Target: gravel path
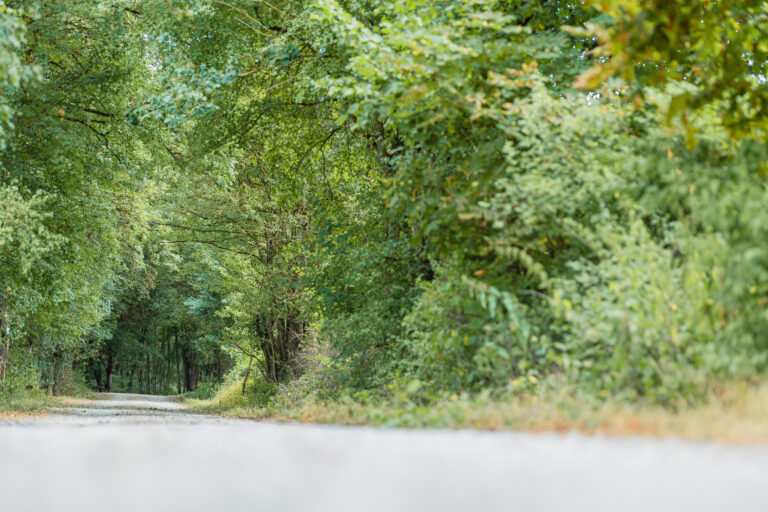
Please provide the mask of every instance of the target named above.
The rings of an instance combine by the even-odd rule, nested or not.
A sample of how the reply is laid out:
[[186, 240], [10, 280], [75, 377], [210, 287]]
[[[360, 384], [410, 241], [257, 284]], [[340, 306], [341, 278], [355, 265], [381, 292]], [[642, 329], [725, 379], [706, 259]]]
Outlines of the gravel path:
[[760, 448], [726, 447], [712, 443], [687, 443], [673, 440], [613, 439], [575, 435], [399, 430], [262, 423], [189, 414], [183, 405], [168, 398], [139, 395], [104, 394], [93, 400], [75, 402], [44, 417], [15, 424], [0, 424], [0, 508], [3, 512], [138, 511], [274, 512], [287, 511], [395, 512], [506, 511], [768, 511], [768, 451]]

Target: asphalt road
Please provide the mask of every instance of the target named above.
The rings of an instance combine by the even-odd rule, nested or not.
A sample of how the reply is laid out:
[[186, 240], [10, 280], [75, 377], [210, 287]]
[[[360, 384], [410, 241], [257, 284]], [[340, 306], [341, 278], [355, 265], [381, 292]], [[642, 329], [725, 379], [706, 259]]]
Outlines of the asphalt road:
[[360, 512], [539, 511], [768, 511], [768, 451], [762, 448], [727, 447], [712, 443], [689, 443], [675, 440], [615, 439], [577, 435], [402, 430], [304, 425], [285, 425], [193, 415], [168, 398], [111, 394], [22, 423], [0, 424], [0, 512], [140, 511], [145, 512], [308, 511]]

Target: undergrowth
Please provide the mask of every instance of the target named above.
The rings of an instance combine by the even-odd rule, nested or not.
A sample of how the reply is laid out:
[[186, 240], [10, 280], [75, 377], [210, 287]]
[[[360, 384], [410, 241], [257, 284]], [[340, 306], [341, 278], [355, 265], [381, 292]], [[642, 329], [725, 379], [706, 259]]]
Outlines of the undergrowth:
[[51, 399], [43, 390], [33, 390], [5, 389], [0, 386], [0, 417], [5, 413], [24, 413], [41, 412], [51, 403]]
[[768, 382], [734, 382], [716, 387], [706, 400], [695, 404], [681, 403], [676, 406], [663, 407], [650, 402], [603, 399], [563, 387], [534, 392], [493, 394], [486, 392], [471, 395], [467, 393], [431, 397], [421, 396], [414, 389], [372, 394], [342, 394], [338, 396], [321, 398], [317, 393], [302, 391], [301, 384], [275, 386], [260, 381], [250, 382], [243, 396], [242, 383], [233, 381], [219, 389], [211, 400], [186, 400], [195, 409], [235, 417], [291, 422], [376, 426], [380, 427], [547, 431], [562, 432], [575, 430], [585, 433], [624, 436], [678, 437], [697, 440], [708, 439], [740, 444], [768, 444]]

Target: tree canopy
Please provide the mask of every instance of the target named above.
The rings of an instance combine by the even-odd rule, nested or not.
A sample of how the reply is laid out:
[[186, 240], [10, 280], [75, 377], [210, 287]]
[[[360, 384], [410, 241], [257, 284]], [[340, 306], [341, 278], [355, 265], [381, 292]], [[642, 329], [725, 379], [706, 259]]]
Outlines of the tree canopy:
[[718, 380], [758, 375], [768, 367], [768, 265], [766, 199], [766, 9], [762, 2], [447, 0], [111, 0], [103, 2], [23, 0], [0, 4], [0, 387], [46, 387], [64, 393], [81, 380], [96, 388], [180, 394], [251, 374], [272, 385], [302, 378], [307, 393], [384, 393], [399, 390], [418, 395], [490, 390], [514, 392], [569, 385], [599, 397], [615, 396], [664, 403], [695, 400]]

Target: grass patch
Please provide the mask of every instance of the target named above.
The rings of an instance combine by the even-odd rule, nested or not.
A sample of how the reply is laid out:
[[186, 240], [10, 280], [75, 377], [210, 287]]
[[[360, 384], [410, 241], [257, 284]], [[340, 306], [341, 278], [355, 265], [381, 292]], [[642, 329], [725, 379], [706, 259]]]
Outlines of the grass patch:
[[0, 421], [16, 420], [20, 418], [35, 414], [42, 414], [51, 403], [51, 399], [43, 390], [4, 390], [0, 389]]
[[254, 409], [261, 408], [270, 404], [276, 395], [277, 387], [261, 380], [250, 380], [243, 394], [242, 383], [237, 381], [232, 381], [222, 386], [208, 399], [201, 399], [193, 394], [188, 394], [183, 397], [183, 401], [194, 411], [216, 413], [229, 416], [243, 415], [248, 418]]
[[718, 388], [705, 404], [681, 407], [675, 410], [649, 404], [602, 401], [570, 394], [550, 392], [545, 395], [511, 396], [491, 399], [486, 395], [473, 396], [453, 396], [420, 403], [404, 394], [383, 400], [353, 398], [346, 396], [332, 400], [322, 400], [313, 395], [296, 392], [296, 388], [284, 387], [267, 389], [263, 383], [253, 383], [243, 397], [237, 382], [224, 387], [210, 400], [188, 401], [190, 407], [227, 416], [292, 422], [384, 426], [388, 427], [496, 430], [521, 430], [539, 432], [559, 432], [574, 431], [615, 436], [677, 437], [690, 440], [715, 440], [735, 444], [753, 444], [768, 445], [768, 383], [734, 383]]

